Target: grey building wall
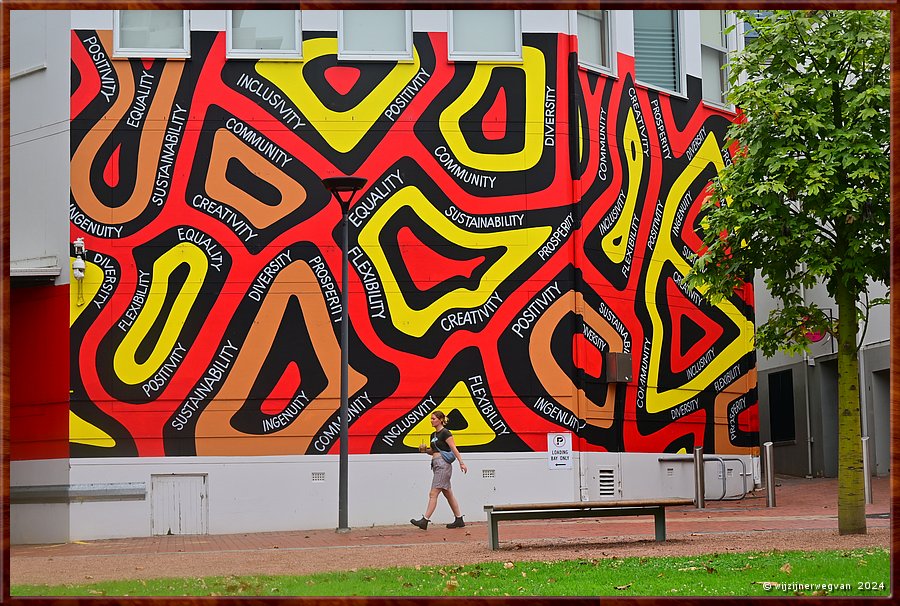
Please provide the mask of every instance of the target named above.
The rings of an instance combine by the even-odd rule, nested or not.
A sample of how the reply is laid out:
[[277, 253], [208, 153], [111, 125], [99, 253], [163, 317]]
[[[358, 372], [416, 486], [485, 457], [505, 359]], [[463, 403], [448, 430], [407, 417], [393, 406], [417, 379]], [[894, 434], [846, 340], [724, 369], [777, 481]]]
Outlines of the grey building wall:
[[10, 11], [10, 211], [10, 247], [11, 275], [23, 268], [60, 267], [55, 284], [69, 283], [69, 225], [67, 209], [69, 198], [69, 128], [70, 62], [69, 11]]
[[[828, 336], [812, 345], [807, 356], [789, 356], [780, 352], [768, 358], [759, 353], [758, 364], [760, 427], [760, 442], [772, 441], [769, 378], [771, 374], [787, 370], [792, 370], [796, 439], [789, 442], [774, 442], [776, 472], [790, 475], [835, 477], [838, 473], [837, 374], [836, 341]], [[861, 431], [863, 437], [867, 436], [872, 475], [888, 475], [890, 467], [890, 407], [889, 384], [890, 352], [890, 306], [882, 305], [872, 309], [867, 321], [860, 324], [859, 334]], [[757, 327], [765, 322], [776, 303], [766, 290], [764, 282], [757, 276], [755, 285]], [[824, 285], [820, 284], [805, 293], [807, 301], [815, 301], [822, 308], [835, 314], [836, 308]], [[871, 283], [868, 293], [870, 299], [887, 295], [887, 287], [880, 283]]]

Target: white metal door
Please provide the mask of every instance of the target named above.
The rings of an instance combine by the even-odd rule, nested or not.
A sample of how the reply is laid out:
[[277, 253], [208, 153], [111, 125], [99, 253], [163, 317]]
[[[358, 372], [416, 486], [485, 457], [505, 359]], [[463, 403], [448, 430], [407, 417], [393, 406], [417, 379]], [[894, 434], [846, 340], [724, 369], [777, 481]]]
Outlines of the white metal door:
[[163, 474], [151, 476], [151, 534], [159, 535], [208, 534], [207, 514], [207, 476], [203, 474]]

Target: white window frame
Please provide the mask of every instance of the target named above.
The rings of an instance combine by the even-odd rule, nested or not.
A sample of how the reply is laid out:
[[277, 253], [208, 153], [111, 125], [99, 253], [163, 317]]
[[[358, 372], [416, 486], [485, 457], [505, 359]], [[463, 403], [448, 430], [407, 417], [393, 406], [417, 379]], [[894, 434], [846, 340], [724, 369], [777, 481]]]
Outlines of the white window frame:
[[[606, 15], [604, 20], [606, 27], [605, 35], [607, 56], [609, 62], [609, 66], [598, 65], [583, 59], [579, 52], [578, 59], [579, 66], [588, 70], [616, 76], [616, 43], [615, 34], [616, 30], [614, 18], [616, 11], [612, 10], [605, 10]], [[570, 30], [579, 35], [578, 28], [578, 13], [581, 11], [570, 11]]]
[[[636, 83], [649, 89], [660, 91], [679, 97], [687, 98], [686, 89], [686, 77], [684, 43], [684, 10], [674, 10], [676, 21], [675, 28], [676, 42], [675, 46], [676, 54], [677, 81], [678, 89], [674, 90], [659, 86], [655, 84], [644, 82], [638, 78], [635, 69], [635, 79]], [[634, 48], [635, 60], [637, 55], [636, 44]], [[632, 32], [634, 28], [632, 24]]]
[[269, 59], [292, 60], [302, 59], [302, 33], [301, 10], [294, 10], [294, 49], [237, 49], [233, 48], [233, 10], [226, 10], [226, 58], [233, 59]]
[[182, 48], [178, 49], [142, 48], [130, 48], [121, 46], [120, 41], [120, 10], [113, 10], [113, 35], [114, 47], [113, 56], [125, 58], [190, 58], [190, 36], [191, 32], [190, 15], [191, 10], [183, 10], [183, 41]]
[[344, 46], [344, 10], [338, 10], [338, 60], [369, 61], [413, 61], [413, 40], [412, 11], [405, 9], [405, 51], [399, 53], [394, 51], [359, 51], [347, 50]]
[[454, 49], [453, 36], [454, 10], [447, 10], [448, 22], [448, 58], [450, 62], [459, 61], [469, 61], [522, 63], [522, 27], [521, 10], [513, 10], [514, 15], [515, 43], [515, 50], [510, 52], [493, 53], [479, 52], [461, 51]]
[[726, 108], [731, 106], [725, 99], [730, 88], [729, 83], [729, 76], [730, 72], [727, 66], [728, 60], [735, 47], [734, 32], [727, 34], [723, 31], [735, 23], [735, 19], [734, 15], [725, 10], [721, 10], [723, 19], [722, 28], [722, 37], [724, 41], [724, 46], [716, 46], [704, 43], [701, 30], [700, 40], [701, 56], [701, 78], [702, 76], [702, 55], [704, 47], [708, 48], [719, 53], [722, 57], [722, 62], [724, 67], [721, 81], [722, 87], [720, 100], [714, 100], [706, 98], [701, 92], [703, 102], [718, 107], [722, 107]]

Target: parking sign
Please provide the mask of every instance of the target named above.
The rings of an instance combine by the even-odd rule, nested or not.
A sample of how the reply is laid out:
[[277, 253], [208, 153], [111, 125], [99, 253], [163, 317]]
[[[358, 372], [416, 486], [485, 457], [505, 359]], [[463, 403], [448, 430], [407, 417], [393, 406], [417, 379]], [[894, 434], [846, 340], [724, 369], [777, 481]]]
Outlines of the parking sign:
[[572, 469], [572, 434], [568, 432], [564, 433], [552, 433], [548, 434], [548, 463], [550, 469]]

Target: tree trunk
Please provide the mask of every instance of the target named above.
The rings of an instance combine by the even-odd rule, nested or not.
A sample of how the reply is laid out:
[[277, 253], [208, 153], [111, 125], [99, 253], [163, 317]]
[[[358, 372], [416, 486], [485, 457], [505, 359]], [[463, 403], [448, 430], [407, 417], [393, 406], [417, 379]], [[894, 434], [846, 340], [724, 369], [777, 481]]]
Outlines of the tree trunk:
[[838, 323], [838, 452], [839, 478], [838, 512], [839, 534], [866, 534], [864, 479], [862, 459], [860, 402], [859, 383], [859, 366], [856, 342], [858, 329], [855, 295], [842, 284], [837, 287], [835, 297], [839, 312]]

